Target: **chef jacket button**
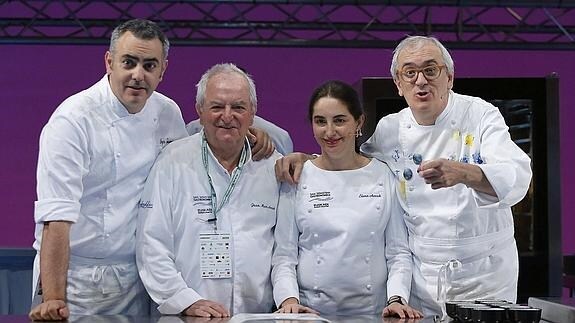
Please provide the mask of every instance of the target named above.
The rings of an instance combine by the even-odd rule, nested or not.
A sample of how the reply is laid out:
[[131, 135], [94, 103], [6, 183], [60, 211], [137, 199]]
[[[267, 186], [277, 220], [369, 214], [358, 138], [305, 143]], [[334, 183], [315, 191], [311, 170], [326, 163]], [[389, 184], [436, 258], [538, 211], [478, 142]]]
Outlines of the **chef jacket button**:
[[408, 181], [412, 179], [413, 175], [413, 171], [410, 169], [409, 168], [405, 168], [403, 172], [403, 177]]
[[371, 237], [372, 236], [375, 235], [375, 232], [371, 231], [373, 232], [370, 232]]
[[316, 233], [314, 233], [313, 236], [314, 238], [318, 238], [319, 235]]
[[411, 124], [407, 124], [406, 128], [410, 129], [411, 128]]
[[383, 182], [379, 182], [378, 185], [379, 186], [383, 186]]
[[365, 262], [368, 263], [370, 262], [370, 257], [365, 257]]
[[371, 290], [372, 287], [369, 283], [367, 286], [366, 284], [366, 289], [369, 290]]
[[312, 209], [308, 209], [308, 213], [312, 213]]
[[379, 210], [381, 209], [381, 206], [380, 205], [376, 205], [376, 209]]
[[122, 154], [118, 152], [117, 154], [116, 152], [116, 157], [118, 157], [118, 159], [121, 155]]
[[409, 191], [412, 191], [416, 188], [414, 186], [409, 186]]
[[320, 298], [320, 296], [321, 296], [319, 292], [316, 292], [315, 295], [316, 298]]
[[302, 185], [303, 190], [304, 189], [307, 189], [307, 185]]
[[316, 264], [321, 264], [321, 259], [319, 258], [317, 258], [316, 262], [318, 263]]
[[313, 290], [318, 290], [318, 286], [313, 286]]
[[455, 120], [451, 120], [451, 124], [454, 125], [456, 124], [456, 121]]

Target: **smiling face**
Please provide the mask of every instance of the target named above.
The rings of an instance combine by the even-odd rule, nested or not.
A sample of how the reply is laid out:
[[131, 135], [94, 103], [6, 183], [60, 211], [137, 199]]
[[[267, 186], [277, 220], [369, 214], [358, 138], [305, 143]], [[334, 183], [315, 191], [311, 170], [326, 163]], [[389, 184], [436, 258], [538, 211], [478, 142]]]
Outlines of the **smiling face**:
[[248, 132], [248, 128], [252, 125], [255, 112], [251, 102], [248, 83], [242, 75], [232, 72], [215, 74], [207, 82], [204, 102], [202, 106], [197, 108], [197, 112], [200, 118], [200, 121], [203, 126], [207, 141], [214, 152], [221, 151], [232, 151], [241, 150], [243, 146], [245, 138]]
[[[407, 47], [400, 52], [398, 56], [398, 69], [395, 81], [400, 96], [404, 96], [418, 123], [424, 125], [432, 125], [447, 105], [449, 93], [453, 85], [453, 75], [448, 73], [447, 69], [441, 66], [445, 65], [441, 51], [436, 45], [430, 42], [426, 42], [421, 46], [417, 46]], [[418, 70], [428, 67], [434, 68], [440, 66], [440, 75], [435, 79], [430, 81], [424, 76], [425, 71]], [[411, 81], [407, 81], [399, 74], [410, 69], [418, 74]]]
[[155, 90], [162, 79], [163, 75], [167, 66], [167, 61], [163, 57], [163, 49], [161, 41], [157, 39], [146, 40], [135, 37], [131, 32], [127, 31], [118, 39], [113, 53], [108, 51], [105, 56], [106, 67], [110, 85], [113, 93], [126, 108], [131, 113], [136, 113], [142, 110], [147, 100]]
[[337, 159], [353, 156], [355, 153], [356, 130], [362, 127], [363, 117], [362, 115], [359, 121], [354, 119], [347, 106], [343, 104], [340, 100], [330, 97], [322, 97], [313, 105], [312, 125], [314, 136], [317, 142], [321, 146], [322, 155], [328, 158]]

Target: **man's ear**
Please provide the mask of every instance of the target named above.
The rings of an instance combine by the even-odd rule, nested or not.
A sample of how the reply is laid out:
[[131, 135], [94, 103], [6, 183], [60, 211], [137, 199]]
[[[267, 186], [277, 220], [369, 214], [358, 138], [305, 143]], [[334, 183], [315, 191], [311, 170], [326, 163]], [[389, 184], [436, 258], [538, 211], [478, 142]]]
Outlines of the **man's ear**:
[[196, 112], [199, 118], [200, 123], [203, 127], [204, 126], [201, 116], [202, 112], [201, 114], [201, 107], [200, 107], [196, 105]]
[[396, 87], [398, 90], [398, 94], [399, 96], [403, 96], [403, 93], [401, 88], [401, 84], [399, 80], [400, 79], [394, 79], [394, 84], [395, 82]]
[[105, 59], [106, 73], [109, 74], [111, 73], [112, 69], [113, 58], [111, 53], [110, 51], [106, 51], [105, 55]]
[[168, 65], [168, 60], [166, 60], [168, 59], [164, 60], [164, 62], [161, 73], [160, 77], [160, 81], [162, 81], [164, 76], [165, 71], [166, 72]]

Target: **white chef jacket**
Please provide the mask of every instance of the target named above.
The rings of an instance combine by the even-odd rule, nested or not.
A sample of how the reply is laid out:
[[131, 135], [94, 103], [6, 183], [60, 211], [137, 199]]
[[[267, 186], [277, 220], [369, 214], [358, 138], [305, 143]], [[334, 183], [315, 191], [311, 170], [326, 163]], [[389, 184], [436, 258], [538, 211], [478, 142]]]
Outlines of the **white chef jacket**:
[[[373, 135], [361, 148], [363, 152], [386, 162], [390, 166], [399, 182], [401, 201], [409, 234], [410, 247], [414, 255], [414, 279], [412, 297], [421, 301], [425, 314], [441, 314], [441, 303], [438, 299], [462, 299], [497, 298], [515, 301], [518, 271], [518, 259], [513, 230], [513, 219], [510, 207], [521, 200], [527, 192], [532, 174], [529, 157], [511, 140], [508, 129], [498, 108], [478, 98], [450, 93], [448, 104], [433, 126], [418, 125], [409, 108], [381, 119]], [[434, 190], [417, 174], [418, 162], [441, 158], [473, 164], [480, 167], [498, 195], [493, 197], [469, 188], [462, 184]]]
[[[36, 224], [34, 248], [39, 251], [44, 221], [69, 221], [73, 223], [70, 233], [70, 271], [75, 266], [93, 266], [135, 263], [135, 242], [136, 218], [141, 191], [153, 163], [163, 146], [172, 141], [188, 135], [179, 108], [174, 101], [157, 92], [153, 93], [142, 110], [135, 114], [130, 114], [113, 93], [106, 75], [101, 80], [89, 88], [66, 99], [55, 111], [43, 129], [40, 138], [40, 147], [37, 174], [37, 191], [38, 199], [35, 204], [35, 220]], [[39, 277], [39, 252], [34, 267], [34, 287]], [[137, 283], [138, 275], [119, 275], [116, 279], [125, 278]], [[101, 274], [95, 273], [85, 280], [100, 280]], [[68, 293], [68, 299], [76, 293]], [[118, 285], [113, 280], [110, 285]]]
[[[214, 232], [214, 225], [207, 220], [213, 218], [210, 187], [201, 156], [202, 132], [171, 144], [160, 156], [147, 180], [140, 206], [137, 235], [137, 261], [141, 279], [153, 300], [159, 305], [158, 310], [163, 314], [178, 314], [201, 298], [217, 302], [229, 309], [232, 315], [244, 312], [270, 312], [273, 304], [270, 276], [272, 251], [274, 242], [273, 231], [276, 221], [276, 210], [279, 197], [279, 184], [275, 178], [274, 163], [281, 155], [276, 152], [270, 158], [256, 162], [252, 160], [250, 150], [238, 181], [228, 201], [217, 214], [217, 231], [231, 234], [232, 277], [215, 279], [201, 278], [199, 234]], [[231, 178], [229, 173], [219, 163], [208, 146], [208, 164], [218, 203], [222, 200]]]
[[305, 162], [298, 186], [283, 185], [278, 210], [278, 219], [275, 232], [276, 244], [273, 260], [272, 280], [274, 287], [274, 298], [278, 308], [285, 299], [292, 297], [299, 299], [301, 304], [308, 306], [326, 315], [381, 314], [388, 296], [397, 295], [409, 300], [412, 268], [412, 257], [408, 247], [407, 232], [402, 216], [403, 212], [399, 204], [393, 175], [385, 164], [373, 158], [368, 165], [356, 170], [329, 171], [318, 168], [310, 161]]
[[[285, 155], [293, 152], [293, 143], [290, 136], [288, 132], [280, 127], [256, 115], [253, 121], [253, 127], [257, 128], [264, 131], [269, 135], [277, 150], [280, 154]], [[189, 135], [192, 135], [201, 131], [203, 127], [201, 126], [199, 118], [190, 122], [186, 126]]]

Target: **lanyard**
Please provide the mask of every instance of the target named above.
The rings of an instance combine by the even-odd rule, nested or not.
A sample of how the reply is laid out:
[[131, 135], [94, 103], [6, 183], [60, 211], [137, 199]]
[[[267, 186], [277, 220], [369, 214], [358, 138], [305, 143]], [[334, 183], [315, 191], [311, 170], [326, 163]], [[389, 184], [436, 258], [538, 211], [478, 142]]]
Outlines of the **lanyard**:
[[247, 142], [245, 142], [240, 157], [238, 165], [232, 172], [230, 181], [221, 202], [218, 206], [217, 198], [213, 182], [209, 173], [208, 160], [208, 152], [207, 141], [204, 133], [202, 136], [202, 159], [203, 165], [207, 175], [210, 186], [211, 192], [211, 198], [212, 212], [214, 216], [213, 218], [208, 220], [208, 222], [214, 222], [214, 226], [217, 231], [217, 214], [221, 209], [228, 201], [240, 177], [242, 170], [247, 158]]

